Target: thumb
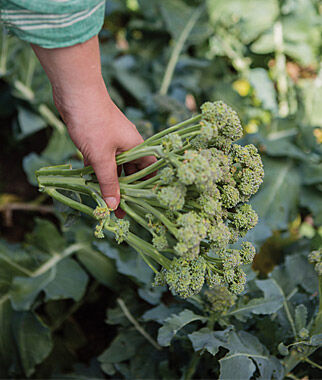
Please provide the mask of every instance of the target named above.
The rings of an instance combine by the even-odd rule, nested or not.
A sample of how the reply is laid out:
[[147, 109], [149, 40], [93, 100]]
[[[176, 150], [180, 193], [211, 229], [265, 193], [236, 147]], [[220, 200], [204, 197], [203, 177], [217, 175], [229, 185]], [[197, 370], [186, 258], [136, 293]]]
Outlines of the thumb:
[[118, 207], [120, 200], [120, 193], [116, 162], [115, 160], [115, 156], [111, 156], [109, 159], [101, 160], [96, 162], [92, 162], [92, 166], [98, 179], [103, 199], [104, 199], [108, 207], [114, 210]]

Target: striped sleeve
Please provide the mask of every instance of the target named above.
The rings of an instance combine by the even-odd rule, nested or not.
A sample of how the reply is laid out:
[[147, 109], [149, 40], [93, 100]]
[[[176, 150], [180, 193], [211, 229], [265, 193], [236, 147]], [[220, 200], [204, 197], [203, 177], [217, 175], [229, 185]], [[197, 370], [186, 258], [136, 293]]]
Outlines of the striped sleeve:
[[47, 48], [53, 48], [71, 46], [85, 41], [98, 34], [104, 22], [105, 0], [0, 0], [0, 16], [1, 20], [8, 30], [23, 40]]

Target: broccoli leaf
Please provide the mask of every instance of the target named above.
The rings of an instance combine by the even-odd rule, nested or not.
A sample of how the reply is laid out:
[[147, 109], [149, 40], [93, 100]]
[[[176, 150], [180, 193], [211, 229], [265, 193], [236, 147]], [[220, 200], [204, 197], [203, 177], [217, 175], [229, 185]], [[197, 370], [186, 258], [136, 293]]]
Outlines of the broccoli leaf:
[[272, 279], [265, 280], [258, 280], [254, 282], [260, 290], [264, 293], [264, 297], [251, 299], [247, 304], [240, 306], [228, 313], [230, 315], [234, 315], [237, 317], [243, 317], [241, 318], [250, 317], [251, 313], [256, 314], [270, 314], [275, 312], [280, 309], [283, 305], [284, 298], [284, 294], [282, 290], [276, 281]]
[[283, 376], [283, 371], [282, 364], [274, 357], [270, 355], [268, 349], [254, 336], [244, 331], [235, 332], [234, 330], [229, 333], [228, 342], [223, 346], [230, 351], [219, 361], [221, 370], [220, 375], [220, 379], [226, 380], [231, 379], [239, 379], [243, 380], [252, 378], [256, 368], [260, 371], [261, 378], [266, 379], [275, 378], [280, 380]]
[[224, 346], [227, 342], [228, 335], [232, 328], [230, 327], [223, 331], [212, 331], [206, 327], [187, 335], [192, 343], [193, 347], [195, 351], [199, 351], [205, 349], [214, 356], [218, 351], [220, 346]]
[[195, 314], [190, 310], [186, 309], [178, 314], [174, 314], [169, 317], [165, 321], [164, 325], [159, 329], [158, 336], [158, 343], [162, 346], [169, 346], [172, 339], [177, 333], [181, 329], [188, 324], [194, 321], [206, 322], [208, 318]]
[[290, 160], [279, 160], [266, 157], [263, 161], [265, 173], [264, 182], [262, 186], [261, 191], [256, 194], [251, 201], [251, 204], [258, 214], [260, 219], [265, 220], [265, 223], [273, 230], [287, 228], [288, 223], [295, 215], [297, 208], [299, 195], [300, 183], [299, 175], [294, 163]]

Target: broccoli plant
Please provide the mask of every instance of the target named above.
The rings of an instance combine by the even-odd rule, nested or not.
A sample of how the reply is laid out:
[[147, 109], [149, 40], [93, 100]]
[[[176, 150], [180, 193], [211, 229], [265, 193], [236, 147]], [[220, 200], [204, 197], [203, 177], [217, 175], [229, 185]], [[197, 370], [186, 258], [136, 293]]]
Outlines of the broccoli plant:
[[[250, 242], [244, 242], [237, 248], [236, 242], [257, 224], [257, 215], [247, 202], [258, 190], [264, 174], [261, 158], [255, 146], [251, 145], [242, 146], [235, 143], [244, 133], [237, 113], [221, 101], [212, 103], [208, 101], [202, 105], [200, 114], [153, 135], [141, 144], [116, 156], [117, 165], [121, 165], [147, 155], [153, 155], [158, 159], [154, 164], [138, 172], [120, 178], [121, 207], [127, 214], [127, 219], [117, 219], [111, 213], [101, 196], [97, 179], [92, 168], [73, 169], [68, 165], [42, 168], [36, 172], [40, 189], [59, 201], [98, 220], [95, 232], [96, 238], [103, 238], [106, 231], [112, 232], [118, 243], [125, 242], [135, 249], [155, 273], [155, 285], [167, 284], [173, 293], [185, 298], [198, 294], [206, 281], [209, 287], [226, 286], [231, 293], [237, 294], [243, 291], [246, 278], [241, 266], [252, 262], [255, 254], [255, 249]], [[150, 239], [143, 239], [132, 231], [131, 224], [133, 220], [150, 233]], [[95, 208], [78, 195], [78, 201], [67, 195], [66, 191], [89, 196], [96, 202]]]

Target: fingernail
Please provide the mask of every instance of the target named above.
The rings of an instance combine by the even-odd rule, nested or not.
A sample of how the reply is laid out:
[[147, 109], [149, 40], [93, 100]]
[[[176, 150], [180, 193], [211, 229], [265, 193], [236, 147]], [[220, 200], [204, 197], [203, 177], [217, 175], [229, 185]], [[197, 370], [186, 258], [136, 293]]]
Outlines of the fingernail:
[[107, 197], [106, 199], [105, 197], [105, 201], [107, 205], [107, 206], [113, 210], [114, 210], [118, 207], [118, 203], [116, 198], [114, 197]]

